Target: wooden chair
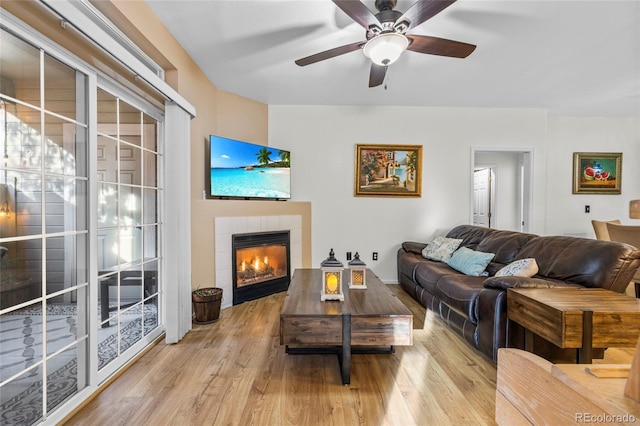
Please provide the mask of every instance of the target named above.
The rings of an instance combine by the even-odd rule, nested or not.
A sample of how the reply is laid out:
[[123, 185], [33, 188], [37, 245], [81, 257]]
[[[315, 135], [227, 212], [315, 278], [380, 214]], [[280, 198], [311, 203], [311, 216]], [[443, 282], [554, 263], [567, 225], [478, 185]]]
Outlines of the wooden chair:
[[621, 224], [621, 221], [617, 219], [609, 221], [605, 221], [591, 220], [592, 224], [595, 234], [597, 240], [605, 240], [609, 241], [610, 239], [609, 234], [607, 228], [607, 223]]
[[[634, 226], [618, 224], [610, 222], [606, 224], [608, 233], [611, 241], [623, 242], [635, 246], [636, 248], [640, 248], [640, 226]], [[640, 298], [640, 270], [636, 272], [633, 278], [633, 282], [635, 283], [635, 287], [636, 297]]]

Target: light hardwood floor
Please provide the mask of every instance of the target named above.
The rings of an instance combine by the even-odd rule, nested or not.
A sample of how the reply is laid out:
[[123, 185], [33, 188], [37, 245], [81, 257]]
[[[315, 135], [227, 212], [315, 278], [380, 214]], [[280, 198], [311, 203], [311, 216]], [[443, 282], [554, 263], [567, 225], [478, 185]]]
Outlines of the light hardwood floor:
[[[414, 314], [414, 344], [410, 347], [397, 347], [394, 355], [352, 355], [351, 386], [341, 385], [338, 361], [334, 355], [287, 355], [279, 342], [279, 315], [285, 292], [222, 310], [220, 321], [206, 325], [196, 325], [178, 345], [159, 343], [69, 421], [68, 425], [400, 425], [494, 425], [496, 369], [493, 364], [448, 329], [431, 311], [427, 311], [395, 284], [389, 286]], [[607, 362], [629, 362], [633, 352], [617, 351], [611, 354]]]

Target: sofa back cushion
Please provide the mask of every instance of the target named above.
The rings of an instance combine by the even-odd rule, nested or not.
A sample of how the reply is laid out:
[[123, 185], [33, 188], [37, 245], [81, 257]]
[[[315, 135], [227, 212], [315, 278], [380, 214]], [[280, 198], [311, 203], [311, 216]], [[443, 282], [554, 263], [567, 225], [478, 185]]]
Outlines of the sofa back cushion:
[[494, 232], [488, 233], [480, 242], [477, 247], [479, 251], [495, 253], [495, 257], [487, 268], [487, 272], [492, 276], [500, 269], [514, 261], [517, 255], [527, 242], [536, 237], [536, 235], [523, 233], [512, 231], [498, 230], [494, 230]]
[[528, 241], [517, 255], [517, 259], [535, 258], [539, 268], [538, 276], [581, 285], [587, 287], [599, 287], [623, 292], [631, 280], [640, 263], [640, 250], [628, 245], [612, 242], [565, 236], [539, 236]]
[[458, 239], [462, 239], [461, 247], [466, 247], [475, 251], [481, 240], [489, 233], [494, 231], [493, 229], [469, 225], [459, 225], [450, 230], [445, 237]]
[[462, 239], [461, 247], [466, 247], [474, 250], [496, 254], [494, 258], [489, 264], [486, 269], [489, 275], [494, 275], [496, 272], [516, 259], [516, 256], [526, 243], [537, 236], [536, 235], [504, 230], [500, 230], [481, 227], [470, 225], [461, 225], [452, 229], [447, 235], [448, 237]]

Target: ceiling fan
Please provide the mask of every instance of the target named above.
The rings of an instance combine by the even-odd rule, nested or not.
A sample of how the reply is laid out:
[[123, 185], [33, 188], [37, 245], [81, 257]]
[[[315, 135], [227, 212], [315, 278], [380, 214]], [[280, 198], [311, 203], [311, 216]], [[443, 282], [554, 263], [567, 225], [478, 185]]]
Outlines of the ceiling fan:
[[360, 41], [324, 51], [295, 61], [297, 65], [304, 66], [354, 51], [363, 49], [365, 55], [370, 58], [372, 62], [369, 80], [369, 87], [375, 87], [383, 83], [388, 67], [399, 58], [403, 51], [408, 50], [420, 53], [451, 57], [464, 58], [471, 54], [477, 46], [471, 44], [429, 36], [407, 34], [408, 31], [436, 15], [457, 0], [419, 0], [410, 7], [404, 14], [393, 9], [396, 5], [397, 0], [375, 0], [375, 7], [379, 11], [376, 15], [359, 0], [331, 0], [343, 11], [366, 30], [366, 41]]

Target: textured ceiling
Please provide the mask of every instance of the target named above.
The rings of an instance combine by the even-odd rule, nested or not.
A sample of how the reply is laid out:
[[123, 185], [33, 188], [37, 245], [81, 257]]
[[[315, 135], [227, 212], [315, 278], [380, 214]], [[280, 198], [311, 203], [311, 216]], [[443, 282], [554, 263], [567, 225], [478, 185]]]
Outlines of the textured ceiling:
[[[295, 66], [294, 60], [331, 48], [365, 39], [365, 31], [329, 0], [219, 0], [215, 1], [165, 0], [145, 0], [218, 88], [271, 105], [388, 105], [515, 108], [547, 108], [552, 115], [640, 115], [640, 2], [636, 0], [617, 1], [539, 0], [534, 1], [514, 0], [504, 1], [460, 0], [409, 33], [429, 35], [475, 44], [477, 48], [468, 58], [458, 59], [406, 52], [389, 68], [385, 85], [368, 89], [370, 63], [360, 50], [304, 67]], [[406, 11], [414, 1], [399, 0], [395, 10]], [[364, 0], [365, 4], [376, 13], [372, 0]]]

